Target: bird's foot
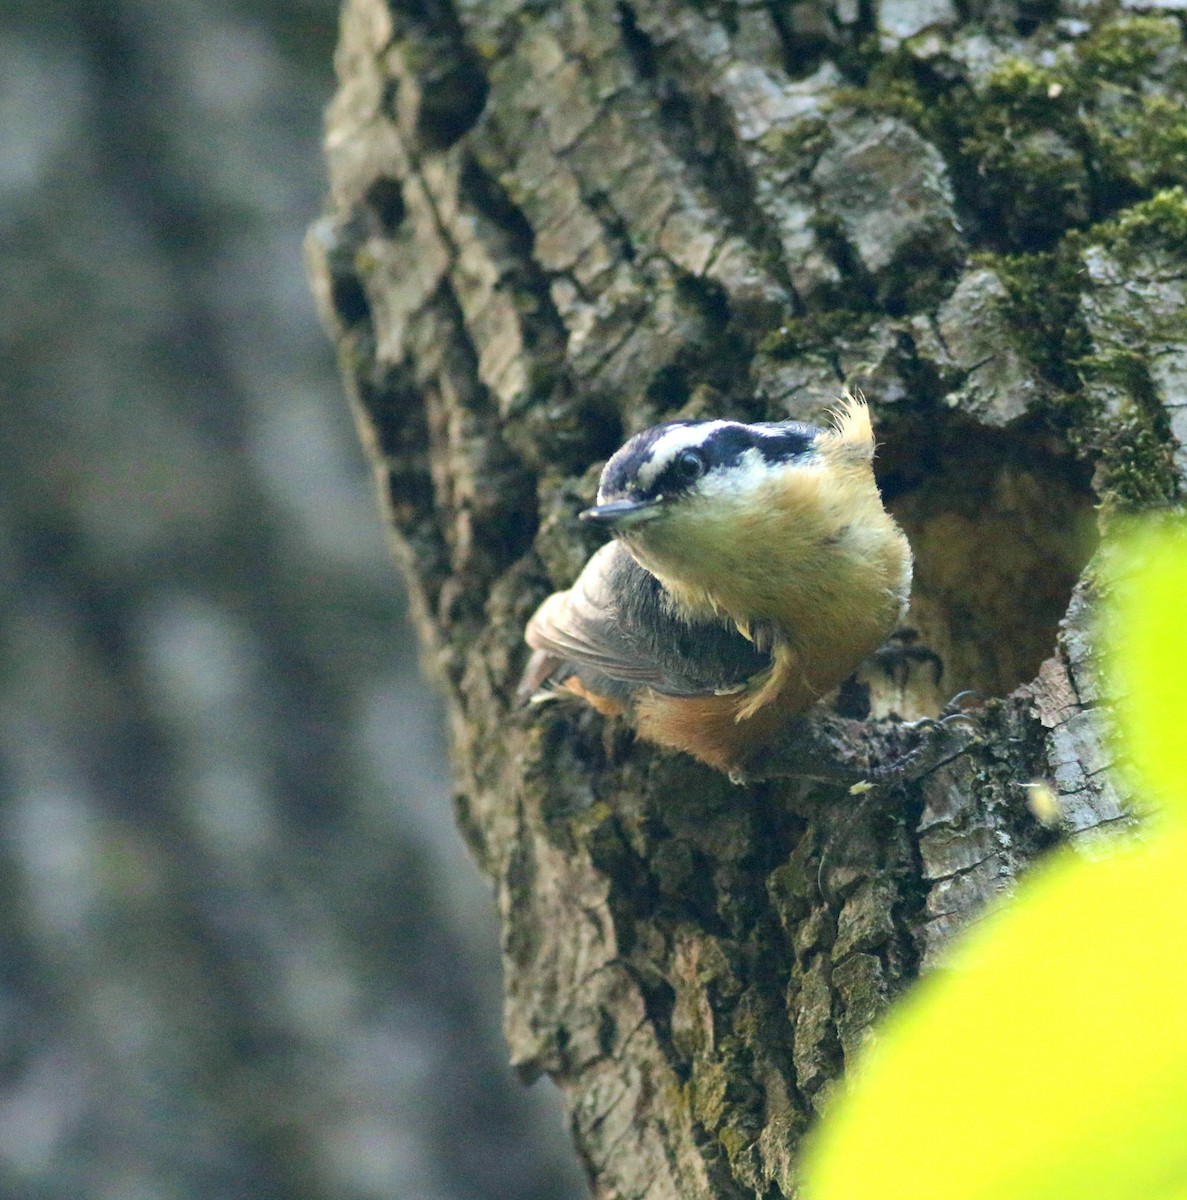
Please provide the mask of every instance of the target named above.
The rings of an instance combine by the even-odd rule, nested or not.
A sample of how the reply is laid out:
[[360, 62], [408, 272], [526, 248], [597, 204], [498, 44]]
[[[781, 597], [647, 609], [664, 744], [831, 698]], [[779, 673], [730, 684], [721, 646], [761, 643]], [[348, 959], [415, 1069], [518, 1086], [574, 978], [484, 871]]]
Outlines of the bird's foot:
[[953, 696], [940, 712], [940, 721], [953, 717], [964, 715], [972, 715], [967, 712], [966, 703], [984, 703], [987, 698], [986, 694], [976, 689], [964, 689]]
[[926, 734], [921, 743], [870, 769], [865, 778], [850, 788], [852, 794], [861, 794], [877, 788], [912, 782], [922, 778], [957, 758], [980, 740], [980, 722], [973, 713], [953, 712], [938, 718], [929, 718], [903, 726], [906, 730]]

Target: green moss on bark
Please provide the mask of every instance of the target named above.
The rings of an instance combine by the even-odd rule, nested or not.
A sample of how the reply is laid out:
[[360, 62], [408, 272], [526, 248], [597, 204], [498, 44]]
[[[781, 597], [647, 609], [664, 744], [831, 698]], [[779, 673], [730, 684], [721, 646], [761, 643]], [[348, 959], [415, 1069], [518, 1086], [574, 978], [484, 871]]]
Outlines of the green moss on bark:
[[1082, 384], [1075, 363], [1087, 353], [1090, 343], [1080, 310], [1079, 293], [1081, 268], [1078, 257], [1070, 244], [1062, 244], [1057, 250], [1015, 255], [980, 255], [978, 261], [1000, 277], [1009, 297], [1002, 308], [1016, 330], [1017, 343], [1045, 380], [1062, 392], [1078, 392]]
[[1178, 22], [1164, 17], [1126, 16], [1101, 22], [1072, 47], [1047, 54], [1041, 38], [1032, 39], [1027, 54], [1002, 56], [978, 79], [950, 62], [923, 63], [905, 50], [878, 58], [869, 69], [866, 87], [843, 92], [842, 102], [860, 110], [895, 114], [910, 123], [945, 154], [963, 215], [977, 244], [1004, 252], [1053, 250], [1069, 229], [1083, 228], [1150, 194], [1152, 190], [1187, 183], [1187, 69]]
[[1131, 263], [1139, 256], [1151, 251], [1165, 250], [1182, 256], [1187, 245], [1187, 193], [1181, 185], [1161, 191], [1118, 214], [1116, 218], [1097, 227], [1092, 232], [1091, 242], [1105, 245], [1122, 262]]

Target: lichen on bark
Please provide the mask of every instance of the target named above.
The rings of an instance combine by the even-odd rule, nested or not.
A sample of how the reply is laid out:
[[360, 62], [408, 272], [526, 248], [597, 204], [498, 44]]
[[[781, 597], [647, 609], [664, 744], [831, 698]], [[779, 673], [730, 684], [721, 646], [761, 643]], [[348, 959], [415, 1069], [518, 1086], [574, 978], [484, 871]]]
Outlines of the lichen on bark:
[[[547, 1071], [567, 1092], [577, 1147], [598, 1196], [689, 1197], [793, 1194], [796, 1142], [889, 1001], [942, 955], [945, 941], [1053, 839], [1028, 813], [1026, 784], [1050, 778], [1062, 803], [1065, 837], [1129, 821], [1113, 771], [1090, 624], [1100, 584], [1092, 555], [1116, 510], [1177, 501], [1184, 473], [1183, 298], [1184, 55], [1179, 17], [1082, 6], [946, 5], [589, 3], [536, 6], [505, 0], [419, 5], [348, 0], [327, 141], [333, 187], [330, 214], [310, 232], [311, 269], [410, 580], [427, 659], [450, 697], [460, 826], [493, 883], [503, 919], [507, 1034], [513, 1060], [527, 1076]], [[626, 434], [674, 414], [818, 418], [846, 386], [862, 389], [878, 414], [882, 492], [915, 544], [919, 579], [901, 652], [869, 663], [839, 701], [849, 719], [930, 712], [961, 686], [986, 692], [976, 741], [919, 780], [856, 800], [841, 789], [787, 777], [740, 789], [691, 761], [634, 743], [626, 729], [575, 706], [514, 707], [524, 622], [543, 595], [571, 581], [594, 545], [574, 515], [592, 497], [599, 465]], [[886, 726], [865, 721], [854, 736], [877, 739]]]

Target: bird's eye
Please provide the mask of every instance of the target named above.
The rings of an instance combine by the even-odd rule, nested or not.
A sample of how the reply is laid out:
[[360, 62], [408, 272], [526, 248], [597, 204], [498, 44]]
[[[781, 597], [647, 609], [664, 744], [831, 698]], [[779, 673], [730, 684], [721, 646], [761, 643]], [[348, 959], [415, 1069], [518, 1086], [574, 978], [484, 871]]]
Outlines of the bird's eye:
[[705, 473], [706, 465], [705, 459], [700, 451], [693, 449], [685, 449], [678, 454], [673, 463], [673, 472], [680, 481], [690, 483], [696, 481]]

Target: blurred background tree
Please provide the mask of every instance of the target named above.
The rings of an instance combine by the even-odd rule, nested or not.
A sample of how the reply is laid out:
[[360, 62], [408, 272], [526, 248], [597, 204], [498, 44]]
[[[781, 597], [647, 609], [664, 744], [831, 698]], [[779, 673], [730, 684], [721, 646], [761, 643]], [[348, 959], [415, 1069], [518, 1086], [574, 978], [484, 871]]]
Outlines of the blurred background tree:
[[488, 895], [453, 832], [438, 699], [423, 685], [365, 470], [302, 270], [300, 240], [325, 191], [319, 144], [337, 17], [334, 1], [115, 0], [104, 5], [16, 0], [0, 16], [0, 349], [6, 402], [0, 436], [2, 609], [0, 852], [0, 1197], [43, 1198], [554, 1198], [582, 1192], [547, 1084], [525, 1093], [511, 1077], [499, 1033], [496, 936]]

